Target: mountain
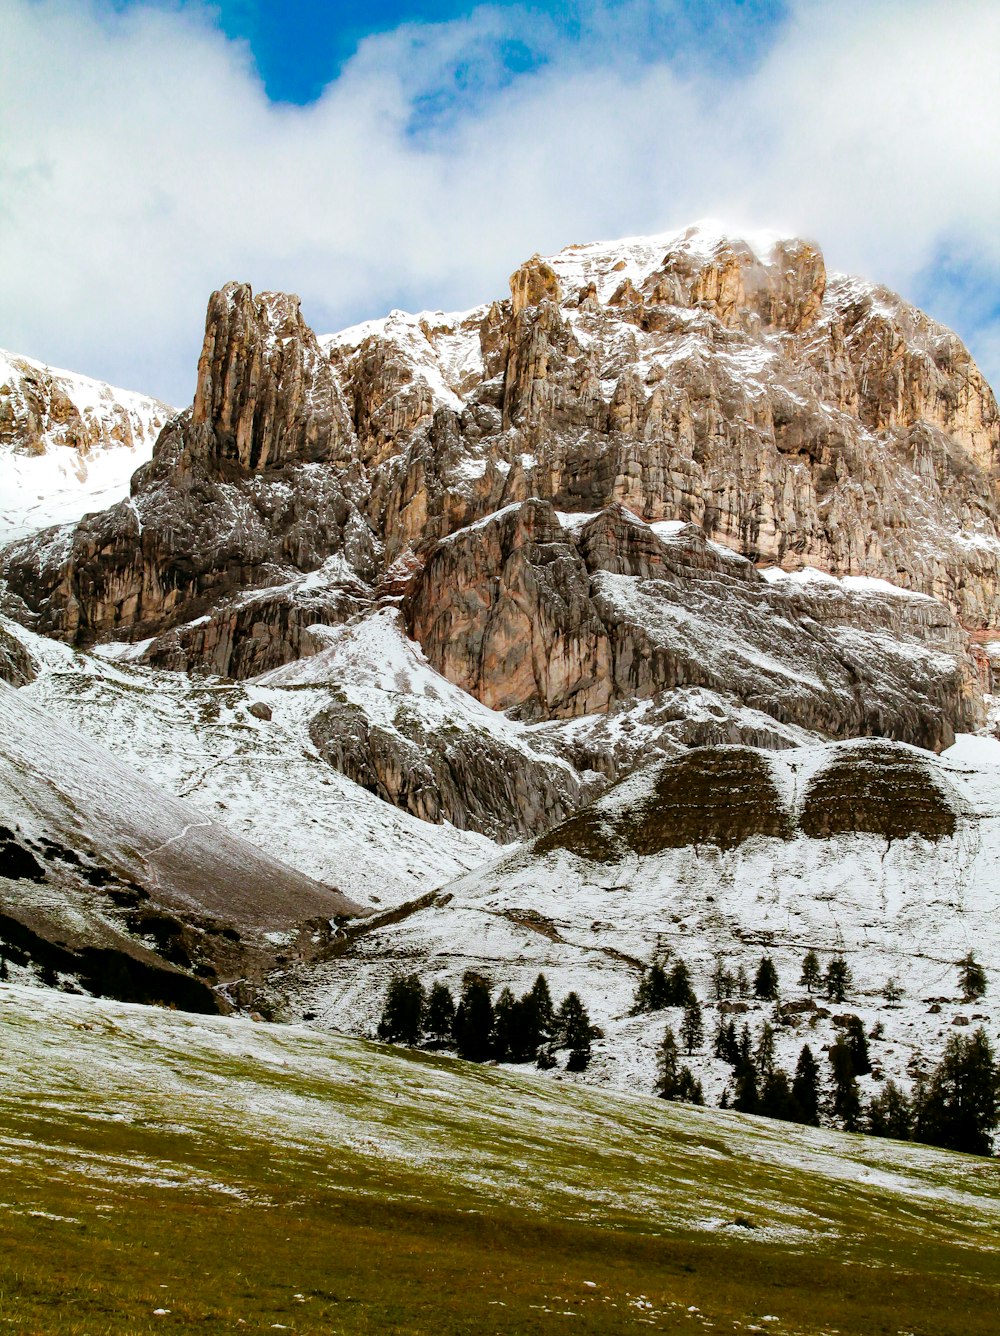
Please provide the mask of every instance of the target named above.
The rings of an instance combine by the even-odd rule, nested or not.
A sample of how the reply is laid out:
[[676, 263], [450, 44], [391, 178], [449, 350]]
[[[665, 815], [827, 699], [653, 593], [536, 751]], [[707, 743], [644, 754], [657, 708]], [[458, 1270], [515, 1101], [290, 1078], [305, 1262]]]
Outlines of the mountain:
[[[819, 1046], [835, 1038], [838, 1017], [811, 1009], [796, 980], [806, 949], [849, 957], [857, 975], [850, 1007], [884, 1034], [878, 1071], [906, 1078], [927, 1061], [953, 1017], [955, 961], [974, 947], [990, 971], [1000, 968], [990, 867], [997, 817], [992, 665], [1000, 639], [1000, 418], [993, 395], [958, 338], [882, 287], [827, 273], [820, 250], [801, 239], [738, 240], [696, 228], [663, 236], [576, 247], [519, 266], [506, 296], [464, 313], [398, 313], [325, 337], [307, 327], [297, 298], [231, 283], [210, 298], [193, 405], [166, 422], [126, 501], [16, 540], [0, 552], [0, 664], [16, 698], [85, 738], [83, 770], [102, 771], [92, 744], [154, 785], [176, 831], [203, 829], [194, 858], [239, 836], [318, 882], [273, 899], [259, 882], [247, 912], [258, 942], [253, 999], [276, 1014], [370, 1034], [393, 971], [458, 982], [467, 968], [521, 989], [542, 967], [558, 991], [578, 990], [605, 1032], [589, 1079], [649, 1087], [664, 1017], [628, 1015], [641, 971], [665, 948], [686, 957], [704, 998], [717, 956], [752, 966], [769, 951], [795, 1010], [782, 1013], [781, 1058], [791, 1060], [808, 1013]], [[62, 793], [61, 743], [38, 754], [38, 780]], [[149, 836], [127, 874], [150, 895]], [[192, 827], [171, 803], [197, 801], [218, 825]], [[339, 895], [349, 923], [311, 907], [314, 895]], [[905, 977], [908, 999], [900, 1008], [881, 995], [890, 975]], [[719, 1095], [727, 1073], [706, 1057], [705, 1089]], [[139, 828], [160, 800], [149, 792], [135, 811]], [[220, 914], [219, 898], [190, 912]]]
[[127, 496], [130, 475], [150, 458], [156, 437], [175, 410], [157, 400], [24, 358], [0, 350], [0, 545], [56, 523], [76, 522], [88, 511], [98, 510]]

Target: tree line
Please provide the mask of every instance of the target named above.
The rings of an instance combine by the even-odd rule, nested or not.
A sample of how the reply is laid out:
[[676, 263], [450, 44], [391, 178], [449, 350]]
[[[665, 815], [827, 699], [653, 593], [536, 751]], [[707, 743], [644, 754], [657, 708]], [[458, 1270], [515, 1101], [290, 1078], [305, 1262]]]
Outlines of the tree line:
[[591, 1042], [597, 1033], [578, 994], [570, 991], [558, 1007], [554, 1006], [545, 974], [540, 973], [530, 989], [519, 998], [506, 986], [493, 998], [489, 984], [482, 976], [470, 970], [464, 975], [458, 1003], [445, 983], [435, 981], [428, 995], [417, 973], [397, 975], [390, 980], [385, 1005], [377, 1029], [378, 1038], [386, 1042], [435, 1048], [453, 1048], [462, 1059], [477, 1062], [493, 1061], [520, 1063], [535, 1062], [541, 1069], [555, 1067], [557, 1050], [568, 1050], [567, 1071], [582, 1071], [590, 1064]]
[[[868, 1039], [882, 1037], [880, 1024], [868, 1035], [859, 1016], [838, 1017], [838, 1032], [822, 1064], [808, 1043], [802, 1045], [793, 1072], [776, 1062], [774, 1027], [765, 1019], [756, 1032], [723, 1013], [712, 1037], [712, 1054], [732, 1068], [719, 1107], [816, 1127], [826, 1117], [845, 1129], [979, 1154], [991, 1154], [993, 1133], [1000, 1122], [1000, 1068], [985, 1030], [950, 1036], [937, 1066], [928, 1077], [918, 1077], [909, 1096], [891, 1079], [865, 1103], [857, 1079], [873, 1072]], [[556, 1008], [543, 973], [520, 998], [504, 986], [494, 998], [487, 980], [473, 971], [465, 973], [457, 1003], [447, 985], [435, 981], [428, 994], [416, 973], [392, 977], [377, 1034], [381, 1040], [405, 1045], [452, 1049], [467, 1061], [533, 1062], [543, 1069], [555, 1066], [557, 1050], [567, 1050], [566, 1070], [583, 1071], [591, 1060], [591, 1040], [599, 1035], [577, 993], [571, 991]], [[631, 1011], [633, 1015], [680, 1008], [679, 1027], [667, 1026], [657, 1053], [656, 1094], [669, 1101], [704, 1104], [704, 1090], [685, 1059], [705, 1043], [704, 1015], [685, 962], [656, 959], [642, 974]], [[777, 1003], [781, 984], [772, 959], [761, 956], [752, 980], [742, 965], [731, 971], [718, 963], [710, 979], [717, 1002], [723, 1002], [737, 994]], [[799, 982], [810, 991], [822, 990], [830, 1001], [844, 1002], [854, 983], [844, 957], [835, 954], [824, 969], [815, 951], [805, 955]], [[958, 963], [960, 991], [965, 1002], [981, 998], [987, 987], [986, 973], [971, 952]], [[897, 1002], [904, 991], [894, 978], [881, 989], [886, 1001]]]
[[[724, 1087], [720, 1107], [818, 1127], [823, 1113], [846, 1129], [984, 1155], [992, 1152], [992, 1134], [1000, 1122], [1000, 1068], [985, 1030], [949, 1036], [939, 1063], [929, 1077], [918, 1077], [909, 1096], [891, 1079], [865, 1105], [857, 1079], [872, 1072], [868, 1040], [882, 1035], [879, 1025], [868, 1036], [859, 1016], [840, 1017], [837, 1037], [827, 1050], [828, 1082], [824, 1084], [821, 1065], [808, 1044], [802, 1045], [793, 1074], [775, 1063], [775, 1028], [765, 1019], [755, 1036], [746, 1022], [738, 1031], [735, 1020], [721, 1015], [713, 1039], [713, 1055], [732, 1067], [732, 1080]], [[639, 983], [632, 1014], [682, 1007], [679, 1035], [668, 1024], [658, 1051], [656, 1092], [662, 1099], [704, 1104], [703, 1088], [681, 1056], [692, 1054], [705, 1039], [702, 1012], [685, 963], [676, 959], [668, 971], [663, 963], [654, 961]], [[830, 1000], [843, 1001], [854, 980], [844, 958], [834, 956], [824, 972], [814, 951], [804, 958], [800, 983], [810, 990], [821, 986]], [[964, 1002], [976, 1000], [986, 992], [986, 973], [971, 952], [958, 963], [960, 991]], [[718, 965], [711, 978], [717, 1001], [723, 1001], [741, 988], [748, 995], [752, 986], [742, 966], [733, 974]], [[757, 968], [752, 987], [755, 998], [778, 1001], [779, 979], [772, 960], [764, 955]], [[897, 1002], [903, 990], [896, 980], [888, 980], [882, 996]]]

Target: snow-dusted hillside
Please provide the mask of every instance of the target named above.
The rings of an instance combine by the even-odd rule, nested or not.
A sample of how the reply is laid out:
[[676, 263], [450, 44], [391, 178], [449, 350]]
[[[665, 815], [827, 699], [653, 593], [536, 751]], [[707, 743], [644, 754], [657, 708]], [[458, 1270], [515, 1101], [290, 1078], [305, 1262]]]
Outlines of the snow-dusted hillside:
[[[8, 623], [11, 631], [34, 655], [38, 676], [18, 694], [112, 752], [168, 792], [195, 803], [223, 827], [292, 866], [366, 904], [398, 903], [428, 891], [492, 857], [497, 846], [478, 834], [432, 825], [393, 808], [325, 764], [309, 737], [309, 720], [330, 702], [324, 687], [286, 688], [230, 683], [153, 670], [124, 660], [84, 655]], [[264, 706], [272, 713], [268, 720], [250, 711]]]
[[[952, 1025], [985, 1023], [994, 1035], [1000, 1018], [1000, 741], [964, 736], [943, 758], [898, 745], [865, 741], [771, 753], [744, 749], [706, 749], [637, 773], [543, 838], [447, 885], [434, 903], [401, 922], [358, 938], [350, 953], [290, 981], [294, 1005], [338, 1026], [354, 1014], [359, 1033], [373, 1033], [391, 973], [417, 971], [428, 984], [442, 978], [457, 992], [465, 969], [476, 969], [495, 984], [525, 991], [543, 970], [557, 999], [575, 988], [604, 1032], [586, 1079], [651, 1090], [655, 1076], [655, 1051], [668, 1020], [677, 1026], [679, 1011], [629, 1016], [643, 965], [662, 952], [686, 960], [703, 1004], [712, 999], [711, 974], [719, 959], [732, 971], [741, 963], [751, 979], [763, 953], [774, 958], [785, 1001], [809, 999], [799, 980], [804, 953], [814, 948], [824, 964], [836, 954], [847, 959], [855, 980], [844, 1004], [816, 1002], [828, 1015], [805, 1012], [776, 1019], [773, 1004], [740, 999], [736, 1021], [776, 1023], [778, 1058], [792, 1067], [804, 1041], [818, 1053], [835, 1035], [833, 1016], [852, 1012], [885, 1032], [871, 1047], [876, 1070], [907, 1083], [916, 1071], [932, 1066]], [[967, 1007], [958, 1000], [956, 961], [972, 949], [987, 970], [992, 986], [984, 999]], [[731, 1070], [710, 1055], [710, 1041], [691, 1060], [710, 1098], [718, 1099]], [[887, 1004], [882, 988], [892, 978], [905, 990], [901, 1001]], [[719, 1015], [713, 1003], [705, 1012], [709, 1041]], [[699, 780], [700, 756], [712, 763]]]
[[175, 410], [148, 396], [116, 388], [72, 372], [60, 370], [0, 350], [0, 546], [51, 525], [77, 522], [83, 514], [108, 507], [127, 495], [131, 474], [150, 458], [156, 437]]

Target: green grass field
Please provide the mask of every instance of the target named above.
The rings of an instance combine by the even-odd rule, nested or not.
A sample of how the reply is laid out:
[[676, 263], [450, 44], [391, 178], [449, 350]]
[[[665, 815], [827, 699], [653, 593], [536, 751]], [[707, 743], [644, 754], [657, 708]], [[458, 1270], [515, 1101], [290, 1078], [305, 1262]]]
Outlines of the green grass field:
[[54, 1336], [158, 1332], [290, 1331], [300, 1333], [621, 1332], [630, 1330], [996, 1336], [1000, 1293], [1000, 1164], [930, 1150], [603, 1094], [590, 1088], [312, 1033], [0, 987], [0, 1329]]

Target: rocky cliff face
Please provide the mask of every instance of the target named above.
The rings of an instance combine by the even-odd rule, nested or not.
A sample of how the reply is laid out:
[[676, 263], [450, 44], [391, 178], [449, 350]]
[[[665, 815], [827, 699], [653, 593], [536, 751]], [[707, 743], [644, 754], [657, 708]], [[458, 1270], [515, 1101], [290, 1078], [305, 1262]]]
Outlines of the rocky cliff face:
[[[315, 652], [317, 624], [335, 625], [398, 604], [434, 667], [485, 703], [535, 721], [590, 717], [639, 698], [671, 715], [663, 694], [704, 688], [727, 709], [756, 711], [755, 738], [802, 729], [835, 737], [875, 733], [938, 747], [981, 718], [986, 673], [962, 628], [985, 632], [998, 621], [1000, 422], [994, 398], [958, 339], [891, 294], [861, 281], [828, 276], [819, 250], [799, 240], [762, 248], [693, 230], [669, 236], [570, 248], [547, 260], [533, 257], [512, 275], [510, 297], [457, 316], [400, 313], [318, 340], [302, 319], [297, 299], [232, 284], [211, 298], [193, 408], [168, 424], [126, 503], [11, 548], [1, 560], [9, 612], [72, 643], [145, 639], [148, 662], [244, 678]], [[422, 815], [449, 816], [443, 772], [418, 785], [400, 778], [409, 763], [328, 718], [322, 742], [337, 763]], [[803, 568], [889, 583], [917, 597], [839, 583], [762, 578], [756, 567]], [[615, 775], [624, 753], [605, 738], [588, 759], [602, 774]]]
[[949, 610], [932, 598], [821, 581], [766, 580], [750, 562], [708, 541], [696, 526], [645, 525], [620, 506], [586, 517], [558, 515], [549, 503], [535, 500], [512, 506], [451, 536], [433, 550], [408, 603], [413, 634], [437, 670], [492, 707], [537, 720], [603, 713], [613, 702], [650, 698], [672, 688], [695, 684], [731, 696], [785, 724], [835, 737], [870, 735], [911, 740], [930, 748], [951, 745], [955, 728], [972, 729], [981, 723], [980, 683], [961, 628]]

